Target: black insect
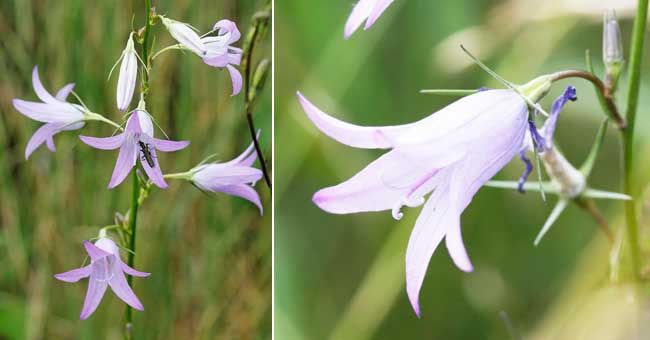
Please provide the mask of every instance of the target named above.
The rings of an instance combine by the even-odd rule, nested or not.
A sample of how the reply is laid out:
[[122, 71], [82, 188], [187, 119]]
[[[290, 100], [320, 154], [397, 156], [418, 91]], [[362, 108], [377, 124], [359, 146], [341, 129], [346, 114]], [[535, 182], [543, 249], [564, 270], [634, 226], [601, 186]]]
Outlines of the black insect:
[[150, 144], [139, 141], [139, 145], [142, 153], [141, 160], [142, 162], [146, 161], [146, 162], [152, 169], [155, 165], [154, 161], [155, 157], [151, 152], [152, 148]]

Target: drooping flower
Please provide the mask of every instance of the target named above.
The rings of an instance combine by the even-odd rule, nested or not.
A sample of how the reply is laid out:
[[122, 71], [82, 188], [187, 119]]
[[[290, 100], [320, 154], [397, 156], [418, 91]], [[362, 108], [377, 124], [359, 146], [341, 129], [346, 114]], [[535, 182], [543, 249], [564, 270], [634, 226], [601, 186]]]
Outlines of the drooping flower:
[[113, 292], [122, 300], [135, 309], [142, 311], [145, 309], [128, 284], [124, 274], [140, 277], [148, 277], [150, 273], [142, 272], [138, 271], [124, 263], [120, 258], [118, 246], [109, 238], [101, 238], [93, 244], [84, 240], [84, 246], [91, 260], [90, 264], [84, 267], [54, 275], [56, 279], [66, 282], [74, 283], [84, 278], [89, 278], [87, 293], [80, 316], [80, 320], [85, 320], [95, 311], [102, 299], [107, 287], [110, 286]]
[[[352, 147], [370, 149], [390, 149], [387, 153], [371, 163], [352, 178], [336, 186], [323, 189], [314, 194], [313, 202], [329, 213], [344, 214], [371, 211], [391, 210], [394, 218], [401, 219], [401, 206], [415, 207], [424, 204], [410, 237], [406, 257], [406, 282], [408, 295], [416, 314], [420, 316], [419, 293], [430, 259], [438, 245], [444, 238], [449, 253], [456, 266], [465, 272], [474, 270], [461, 238], [460, 215], [483, 184], [491, 178], [513, 158], [521, 148], [528, 126], [528, 109], [526, 101], [514, 90], [487, 90], [462, 98], [432, 115], [417, 122], [400, 126], [368, 127], [357, 126], [335, 119], [320, 110], [298, 92], [298, 97], [306, 114], [316, 127], [331, 138]], [[538, 93], [531, 99], [534, 103], [546, 92], [548, 84], [524, 93]], [[425, 204], [425, 195], [431, 194]]]
[[254, 152], [254, 144], [252, 143], [241, 155], [230, 161], [222, 163], [218, 163], [200, 164], [185, 173], [164, 175], [168, 178], [176, 178], [189, 180], [202, 191], [211, 192], [219, 192], [243, 198], [251, 202], [257, 206], [262, 215], [263, 209], [258, 193], [253, 188], [254, 183], [261, 179], [263, 175], [262, 171], [252, 167], [258, 155]]
[[103, 138], [80, 136], [80, 139], [85, 143], [97, 149], [108, 150], [120, 149], [114, 170], [110, 181], [108, 185], [109, 189], [113, 188], [118, 185], [123, 181], [139, 159], [142, 167], [152, 182], [157, 186], [161, 188], [166, 188], [167, 184], [164, 179], [156, 155], [156, 150], [164, 152], [170, 152], [182, 149], [189, 145], [189, 141], [175, 141], [159, 139], [155, 138], [153, 124], [148, 114], [144, 111], [136, 109], [128, 119], [124, 132], [114, 136]]
[[366, 23], [364, 29], [365, 30], [369, 29], [386, 9], [394, 0], [360, 0], [354, 7], [352, 12], [347, 21], [345, 27], [344, 36], [346, 40], [358, 29], [365, 20]]
[[116, 100], [118, 109], [123, 112], [127, 109], [132, 99], [136, 83], [138, 67], [137, 52], [135, 51], [133, 39], [133, 33], [131, 33], [125, 49], [122, 53], [120, 71], [118, 79]]
[[[169, 19], [161, 16], [163, 22], [174, 39], [180, 43], [180, 47], [191, 51], [203, 59], [204, 63], [210, 66], [220, 68], [226, 68], [230, 75], [233, 87], [232, 96], [237, 95], [241, 90], [243, 80], [241, 74], [233, 65], [241, 65], [242, 49], [230, 46], [240, 39], [241, 35], [235, 23], [229, 20], [220, 20], [214, 25], [212, 30], [203, 36], [199, 36], [195, 29], [188, 24]], [[216, 32], [217, 36], [210, 36], [212, 32]]]
[[32, 74], [32, 81], [35, 93], [42, 102], [34, 102], [17, 99], [13, 99], [13, 105], [20, 113], [34, 120], [45, 123], [34, 134], [28, 142], [25, 152], [25, 159], [28, 159], [32, 152], [44, 142], [51, 151], [55, 151], [55, 145], [53, 140], [53, 136], [62, 131], [76, 130], [82, 128], [87, 117], [86, 114], [87, 109], [79, 105], [66, 102], [66, 98], [70, 94], [74, 87], [74, 83], [70, 83], [61, 88], [54, 97], [45, 89], [40, 80], [37, 66], [34, 66]]

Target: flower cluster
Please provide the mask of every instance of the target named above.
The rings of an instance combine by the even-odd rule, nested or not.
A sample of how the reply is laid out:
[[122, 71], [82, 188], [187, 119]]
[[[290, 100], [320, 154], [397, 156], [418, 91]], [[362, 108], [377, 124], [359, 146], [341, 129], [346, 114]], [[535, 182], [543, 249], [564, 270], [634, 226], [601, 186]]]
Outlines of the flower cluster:
[[[41, 81], [37, 67], [33, 68], [32, 77], [33, 88], [40, 102], [13, 99], [13, 106], [21, 113], [31, 119], [44, 123], [29, 140], [25, 152], [26, 160], [42, 143], [55, 152], [54, 136], [61, 132], [81, 129], [90, 121], [99, 121], [109, 124], [116, 129], [112, 136], [104, 137], [78, 136], [83, 143], [100, 150], [119, 150], [112, 175], [107, 186], [110, 190], [121, 184], [130, 173], [142, 168], [147, 178], [137, 173], [136, 184], [140, 186], [141, 195], [135, 203], [139, 203], [154, 185], [162, 190], [168, 187], [166, 179], [183, 179], [205, 192], [222, 193], [243, 198], [256, 205], [261, 214], [263, 210], [260, 199], [253, 186], [264, 174], [253, 166], [256, 160], [252, 145], [243, 154], [229, 162], [201, 164], [181, 174], [164, 174], [158, 158], [158, 152], [174, 152], [186, 148], [191, 142], [156, 138], [154, 133], [155, 117], [146, 109], [146, 96], [148, 88], [148, 76], [151, 71], [153, 57], [139, 56], [135, 48], [135, 41], [142, 43], [144, 51], [149, 48], [146, 38], [142, 39], [137, 32], [131, 32], [124, 49], [114, 68], [120, 63], [116, 92], [116, 110], [125, 113], [124, 124], [118, 124], [103, 115], [91, 111], [76, 94], [79, 104], [66, 101], [74, 89], [74, 84], [66, 84], [54, 95], [47, 91]], [[90, 264], [67, 272], [54, 275], [56, 279], [67, 282], [75, 282], [88, 277], [87, 295], [80, 316], [82, 320], [88, 318], [97, 308], [108, 286], [122, 300], [131, 307], [138, 310], [145, 310], [143, 305], [127, 282], [125, 274], [144, 278], [151, 274], [132, 269], [133, 245], [127, 241], [119, 245], [115, 240], [128, 240], [127, 236], [135, 233], [135, 213], [130, 211], [125, 215], [127, 220], [100, 229], [99, 236], [95, 242], [84, 241], [84, 246], [90, 258]], [[157, 53], [175, 49], [188, 50], [201, 57], [204, 63], [215, 68], [225, 68], [229, 71], [232, 82], [232, 96], [237, 95], [242, 87], [242, 77], [236, 66], [241, 63], [242, 50], [233, 46], [239, 39], [241, 35], [235, 23], [229, 20], [219, 20], [208, 33], [200, 37], [190, 25], [151, 13], [149, 20], [159, 19], [178, 43], [165, 48]], [[141, 74], [142, 89], [137, 107], [129, 109], [133, 99], [139, 70]], [[123, 262], [120, 255], [120, 249], [130, 252], [128, 264]], [[114, 232], [116, 237], [109, 236], [109, 232]]]

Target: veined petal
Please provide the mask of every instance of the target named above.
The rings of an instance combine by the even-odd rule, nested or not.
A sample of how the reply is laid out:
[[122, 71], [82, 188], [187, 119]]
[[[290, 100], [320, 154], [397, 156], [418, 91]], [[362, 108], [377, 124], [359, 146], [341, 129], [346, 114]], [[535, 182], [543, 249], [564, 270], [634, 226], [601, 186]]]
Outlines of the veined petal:
[[80, 319], [83, 320], [87, 319], [97, 308], [106, 290], [108, 284], [104, 281], [99, 281], [95, 280], [91, 277], [89, 281], [88, 288], [86, 296], [82, 310], [80, 315]]
[[152, 138], [153, 144], [156, 149], [163, 152], [171, 152], [180, 150], [188, 146], [191, 143], [188, 141], [175, 141]]
[[168, 186], [163, 177], [157, 157], [155, 149], [150, 149], [149, 151], [151, 156], [153, 160], [153, 167], [150, 166], [147, 161], [143, 161], [144, 155], [140, 149], [139, 154], [141, 160], [140, 162], [145, 172], [149, 178], [154, 184], [160, 188], [164, 189], [168, 187]]
[[32, 82], [34, 90], [40, 100], [41, 99], [44, 103], [49, 103], [49, 104], [58, 102], [44, 87], [41, 82], [39, 77], [38, 70], [38, 66], [34, 66], [32, 74]]
[[243, 83], [243, 81], [241, 73], [236, 68], [229, 64], [225, 66], [229, 72], [231, 78], [232, 84], [232, 92], [231, 96], [234, 96], [238, 94], [241, 90]]
[[409, 124], [397, 126], [375, 127], [363, 127], [344, 122], [332, 117], [319, 109], [310, 102], [298, 91], [297, 95], [305, 113], [317, 128], [330, 137], [342, 143], [353, 147], [369, 149], [380, 148], [384, 149], [393, 147], [393, 140], [398, 136], [412, 128], [414, 124]]
[[119, 148], [125, 140], [125, 135], [124, 133], [113, 136], [101, 138], [95, 137], [84, 136], [82, 135], [78, 137], [86, 144], [94, 148], [104, 150], [113, 150]]
[[376, 21], [379, 17], [394, 0], [378, 0], [370, 13], [365, 25], [364, 30], [366, 30], [370, 28]]
[[135, 164], [137, 155], [136, 151], [138, 147], [137, 142], [132, 139], [127, 137], [125, 141], [122, 143], [111, 179], [108, 185], [108, 189], [111, 189], [120, 184], [126, 177]]
[[460, 218], [449, 197], [449, 188], [445, 186], [437, 189], [429, 198], [422, 209], [414, 227], [411, 233], [406, 253], [406, 284], [407, 294], [414, 310], [417, 316], [420, 317], [419, 293], [431, 258], [437, 247], [445, 236], [448, 230], [456, 224], [460, 222]]
[[55, 97], [57, 100], [61, 101], [65, 101], [70, 93], [72, 92], [75, 86], [75, 83], [69, 83], [60, 89], [57, 93]]
[[125, 51], [125, 53], [121, 63], [120, 71], [117, 86], [117, 91], [116, 100], [118, 109], [123, 112], [127, 109], [132, 99], [137, 79], [138, 61], [134, 51]]
[[81, 268], [71, 270], [63, 273], [55, 274], [54, 277], [59, 280], [66, 282], [73, 283], [78, 281], [83, 278], [85, 278], [89, 276], [92, 270], [91, 264]]
[[[40, 127], [34, 134], [30, 139], [27, 145], [25, 152], [25, 159], [27, 160], [33, 151], [39, 146], [45, 142], [52, 139], [52, 136], [58, 132], [57, 130], [60, 124], [54, 123], [49, 123]], [[52, 142], [52, 146], [54, 145]]]
[[142, 311], [144, 310], [143, 305], [134, 293], [131, 288], [128, 284], [124, 275], [121, 270], [116, 270], [113, 277], [108, 282], [108, 283], [115, 294], [122, 300], [129, 305], [135, 309]]
[[354, 7], [345, 25], [344, 36], [345, 39], [348, 39], [369, 16], [375, 6], [376, 0], [360, 0]]

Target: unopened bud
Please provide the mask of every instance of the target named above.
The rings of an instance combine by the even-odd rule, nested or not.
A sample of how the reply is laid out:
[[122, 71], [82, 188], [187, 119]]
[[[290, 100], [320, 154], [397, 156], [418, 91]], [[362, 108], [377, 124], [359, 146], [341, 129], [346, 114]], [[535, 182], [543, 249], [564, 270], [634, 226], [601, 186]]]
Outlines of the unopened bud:
[[604, 18], [603, 35], [603, 59], [606, 69], [606, 83], [610, 89], [614, 89], [620, 74], [620, 71], [624, 62], [624, 58], [623, 47], [620, 28], [616, 18], [615, 10], [611, 10], [605, 14]]

